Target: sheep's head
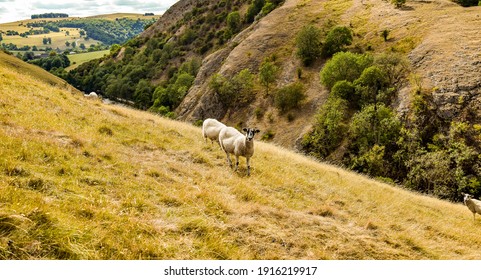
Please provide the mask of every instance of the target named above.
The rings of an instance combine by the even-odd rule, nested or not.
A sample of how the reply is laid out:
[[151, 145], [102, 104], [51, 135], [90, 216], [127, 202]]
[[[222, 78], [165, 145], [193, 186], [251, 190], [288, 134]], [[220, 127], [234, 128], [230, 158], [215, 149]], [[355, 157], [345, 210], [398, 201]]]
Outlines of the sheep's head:
[[464, 201], [466, 204], [466, 201], [472, 198], [473, 198], [473, 196], [469, 194], [463, 193], [462, 193], [464, 196]]
[[260, 132], [260, 130], [255, 128], [243, 128], [243, 130], [246, 134], [246, 140], [248, 141], [252, 141], [255, 135], [255, 134]]

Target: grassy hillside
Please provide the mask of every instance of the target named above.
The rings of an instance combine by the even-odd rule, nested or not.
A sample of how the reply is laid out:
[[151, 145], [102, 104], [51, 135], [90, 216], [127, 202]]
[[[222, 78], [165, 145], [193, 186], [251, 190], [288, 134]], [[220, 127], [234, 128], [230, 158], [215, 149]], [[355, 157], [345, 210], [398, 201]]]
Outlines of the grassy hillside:
[[[32, 75], [39, 81], [56, 87], [63, 88], [71, 92], [80, 92], [65, 81], [47, 72], [42, 70], [40, 67], [26, 63], [12, 56], [0, 51], [0, 67], [5, 68], [14, 69], [24, 74], [28, 75]], [[7, 88], [2, 89], [7, 91]]]
[[35, 74], [31, 76], [25, 69], [30, 66], [18, 61], [14, 67], [2, 57], [0, 67], [0, 170], [0, 259], [306, 259], [481, 259], [480, 219], [473, 223], [471, 214], [466, 207], [411, 193], [304, 157], [273, 145], [257, 142], [256, 152], [252, 160], [252, 176], [246, 177], [244, 160], [238, 173], [229, 170], [219, 147], [203, 141], [200, 129], [181, 122], [167, 120], [151, 114], [89, 100], [58, 87], [47, 84]]
[[85, 53], [81, 53], [69, 55], [67, 56], [69, 59], [71, 63], [71, 65], [64, 70], [69, 71], [73, 69], [74, 69], [83, 63], [95, 59], [97, 59], [109, 54], [111, 52], [108, 50], [105, 50], [101, 51], [91, 52]]

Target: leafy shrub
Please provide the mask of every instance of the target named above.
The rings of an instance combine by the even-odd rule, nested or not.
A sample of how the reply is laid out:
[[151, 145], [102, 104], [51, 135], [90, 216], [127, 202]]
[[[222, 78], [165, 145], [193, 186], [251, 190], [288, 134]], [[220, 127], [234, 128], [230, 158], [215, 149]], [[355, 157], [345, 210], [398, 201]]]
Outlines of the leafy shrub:
[[325, 42], [322, 48], [322, 57], [329, 57], [333, 55], [338, 52], [345, 50], [345, 46], [351, 45], [353, 39], [351, 30], [347, 27], [343, 26], [336, 26], [329, 31], [326, 38]]
[[334, 55], [332, 59], [327, 62], [323, 68], [320, 73], [321, 83], [330, 89], [334, 86], [336, 82], [344, 80], [351, 82], [353, 82], [360, 77], [364, 69], [372, 65], [373, 61], [373, 57], [367, 54], [362, 55], [349, 52], [339, 52]]
[[351, 148], [360, 151], [365, 151], [376, 144], [383, 146], [390, 146], [395, 145], [397, 139], [400, 133], [401, 125], [400, 121], [396, 117], [393, 111], [388, 107], [382, 104], [374, 105], [376, 104], [372, 104], [365, 107], [353, 116], [349, 129], [349, 137], [352, 142]]
[[385, 42], [387, 42], [389, 34], [390, 34], [390, 30], [386, 29], [384, 29], [381, 33], [381, 37], [383, 38]]
[[285, 86], [277, 91], [274, 101], [277, 108], [282, 112], [284, 112], [298, 107], [301, 101], [303, 101], [306, 97], [303, 84], [299, 82], [295, 82]]
[[271, 84], [275, 82], [276, 81], [279, 70], [279, 68], [272, 62], [268, 60], [264, 60], [260, 66], [258, 75], [261, 83], [266, 89], [266, 95], [269, 95], [269, 91]]
[[407, 73], [409, 72], [410, 66], [409, 62], [406, 57], [398, 53], [383, 53], [379, 55], [374, 58], [374, 64], [383, 70], [386, 74], [388, 79], [388, 83], [391, 85], [395, 85], [401, 83], [402, 79], [406, 77]]
[[347, 128], [346, 122], [348, 117], [348, 103], [344, 99], [331, 97], [327, 101], [321, 108], [318, 113], [316, 123], [313, 130], [309, 133], [305, 135], [301, 144], [304, 151], [321, 158], [328, 156], [333, 150], [339, 146], [346, 134]]
[[243, 69], [230, 80], [220, 74], [214, 74], [209, 81], [209, 85], [212, 90], [217, 93], [222, 103], [227, 106], [231, 106], [235, 104], [235, 106], [239, 107], [251, 101], [254, 96], [253, 93], [253, 85], [254, 75], [247, 69]]
[[[386, 89], [389, 85], [387, 76], [379, 67], [375, 66], [371, 66], [365, 69], [364, 69], [360, 77], [353, 82], [355, 86], [357, 95], [361, 97], [360, 98], [361, 106], [372, 103], [376, 103], [380, 101], [389, 104], [388, 100], [380, 100], [379, 96], [380, 96], [382, 91]], [[388, 97], [384, 98], [387, 99]]]
[[316, 27], [312, 25], [308, 25], [303, 27], [296, 37], [297, 55], [301, 60], [303, 64], [307, 66], [313, 63], [316, 59], [320, 57], [321, 53], [321, 49], [320, 30]]
[[378, 105], [370, 105], [365, 107], [359, 112], [354, 115], [349, 126], [349, 135], [350, 143], [349, 148], [351, 155], [348, 161], [350, 168], [362, 172], [375, 176], [380, 176], [385, 177], [392, 174], [392, 165], [388, 164], [389, 160], [397, 150], [396, 143], [399, 137], [401, 129], [401, 124], [391, 109], [383, 104]]
[[266, 141], [272, 140], [274, 138], [275, 134], [272, 130], [268, 130], [267, 132], [262, 135], [261, 140]]
[[252, 1], [249, 7], [248, 8], [245, 18], [245, 21], [248, 23], [252, 23], [255, 19], [255, 18], [259, 13], [262, 9], [262, 8], [265, 4], [265, 1], [263, 0], [252, 0]]
[[335, 83], [331, 90], [330, 95], [336, 98], [341, 98], [349, 101], [352, 103], [356, 103], [357, 97], [356, 99], [355, 93], [356, 95], [355, 88], [353, 84], [354, 83], [344, 80]]
[[234, 11], [234, 12], [229, 13], [227, 17], [227, 25], [230, 30], [234, 33], [238, 32], [241, 26], [241, 19], [240, 14], [238, 11]]

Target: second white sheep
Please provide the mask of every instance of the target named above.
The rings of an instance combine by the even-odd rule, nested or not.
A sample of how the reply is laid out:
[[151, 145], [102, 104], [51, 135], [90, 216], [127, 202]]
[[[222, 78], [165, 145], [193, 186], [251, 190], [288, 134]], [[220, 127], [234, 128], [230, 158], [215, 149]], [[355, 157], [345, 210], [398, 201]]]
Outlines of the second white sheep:
[[223, 123], [216, 120], [216, 119], [209, 118], [204, 120], [203, 125], [202, 132], [204, 139], [205, 143], [206, 142], [208, 137], [212, 141], [210, 142], [216, 141], [216, 143], [219, 139], [219, 134], [221, 130], [221, 129], [227, 127]]

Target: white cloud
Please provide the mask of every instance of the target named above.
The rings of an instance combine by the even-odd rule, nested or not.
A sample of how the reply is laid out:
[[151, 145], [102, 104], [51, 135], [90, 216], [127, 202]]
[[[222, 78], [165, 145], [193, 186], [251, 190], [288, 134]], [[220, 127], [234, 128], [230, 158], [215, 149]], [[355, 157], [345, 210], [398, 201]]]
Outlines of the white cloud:
[[121, 12], [130, 13], [144, 13], [149, 12], [157, 14], [161, 14], [179, 0], [148, 0], [144, 1], [126, 0], [68, 0], [64, 1], [52, 0], [0, 0], [0, 23], [17, 21], [18, 20], [29, 19], [32, 14], [38, 14], [50, 12], [66, 13], [72, 16], [88, 16]]

